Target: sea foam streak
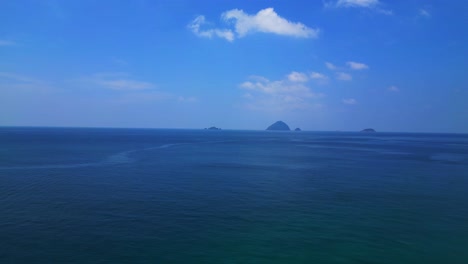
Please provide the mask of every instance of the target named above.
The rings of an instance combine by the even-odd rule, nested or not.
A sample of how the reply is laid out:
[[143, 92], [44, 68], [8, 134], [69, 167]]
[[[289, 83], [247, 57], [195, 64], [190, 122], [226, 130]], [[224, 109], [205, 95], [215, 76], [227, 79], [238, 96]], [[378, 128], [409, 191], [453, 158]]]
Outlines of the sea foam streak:
[[10, 170], [33, 169], [61, 169], [76, 168], [87, 167], [102, 166], [118, 164], [129, 163], [136, 161], [129, 156], [129, 155], [136, 152], [143, 151], [161, 149], [169, 148], [176, 145], [181, 145], [179, 144], [165, 144], [160, 146], [147, 148], [124, 151], [113, 154], [109, 156], [103, 160], [96, 162], [81, 163], [71, 164], [55, 164], [41, 165], [19, 166], [0, 166], [0, 170]]

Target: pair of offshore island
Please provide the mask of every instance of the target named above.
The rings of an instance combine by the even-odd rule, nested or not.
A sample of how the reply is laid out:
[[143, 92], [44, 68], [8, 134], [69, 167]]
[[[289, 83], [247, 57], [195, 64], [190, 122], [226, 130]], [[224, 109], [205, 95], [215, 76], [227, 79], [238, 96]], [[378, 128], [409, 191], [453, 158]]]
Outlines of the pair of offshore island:
[[[278, 121], [274, 123], [267, 128], [266, 129], [266, 130], [273, 131], [291, 131], [290, 127], [284, 122], [282, 121]], [[365, 128], [367, 129], [364, 129], [360, 132], [376, 132], [374, 129], [370, 128]], [[213, 126], [214, 127], [206, 128], [204, 129], [208, 130], [221, 130], [221, 128], [218, 128]], [[300, 127], [293, 130], [296, 131], [301, 131]]]

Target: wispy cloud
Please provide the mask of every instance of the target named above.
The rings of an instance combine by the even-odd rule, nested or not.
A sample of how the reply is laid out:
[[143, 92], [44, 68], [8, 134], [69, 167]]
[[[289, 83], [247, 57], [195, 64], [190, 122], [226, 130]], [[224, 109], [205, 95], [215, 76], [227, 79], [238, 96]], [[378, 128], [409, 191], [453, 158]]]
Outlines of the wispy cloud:
[[0, 72], [0, 79], [15, 80], [13, 81], [24, 82], [32, 83], [36, 82], [40, 82], [40, 81], [34, 78], [32, 78], [28, 76], [18, 74], [7, 72]]
[[368, 8], [375, 7], [379, 4], [379, 1], [377, 0], [339, 0], [336, 2], [336, 6], [339, 7], [364, 7]]
[[431, 17], [431, 13], [426, 9], [419, 9], [418, 15], [422, 17], [426, 17], [427, 18]]
[[266, 110], [283, 110], [302, 109], [307, 108], [313, 105], [310, 101], [311, 99], [323, 97], [325, 95], [321, 93], [315, 93], [303, 82], [298, 82], [292, 81], [287, 78], [282, 80], [275, 81], [271, 81], [266, 78], [259, 76], [251, 76], [249, 80], [241, 84], [240, 87], [248, 92], [244, 94], [244, 98], [249, 100], [248, 108], [252, 108]]
[[51, 92], [56, 90], [49, 82], [32, 77], [26, 75], [9, 72], [0, 72], [0, 90], [14, 90], [44, 92]]
[[379, 0], [338, 0], [336, 1], [332, 1], [324, 2], [324, 6], [326, 7], [345, 8], [364, 8], [376, 11], [376, 12], [381, 13], [387, 15], [393, 15], [393, 11], [381, 8], [382, 4]]
[[149, 89], [154, 87], [154, 85], [148, 82], [144, 82], [140, 81], [125, 79], [117, 79], [113, 80], [98, 80], [97, 82], [98, 84], [110, 89], [119, 90], [142, 90]]
[[389, 91], [394, 92], [399, 92], [400, 91], [398, 87], [396, 86], [390, 86], [388, 89]]
[[355, 70], [362, 70], [370, 68], [367, 66], [369, 65], [363, 64], [365, 63], [361, 63], [350, 61], [346, 63], [350, 69]]
[[308, 78], [306, 74], [298, 72], [293, 71], [287, 76], [289, 81], [294, 82], [307, 82], [308, 80]]
[[324, 81], [328, 80], [328, 76], [325, 75], [321, 73], [315, 72], [311, 72], [310, 74], [310, 78], [312, 79]]
[[347, 99], [344, 99], [341, 101], [345, 104], [349, 105], [353, 105], [357, 104], [357, 101], [355, 99], [351, 98]]
[[335, 65], [329, 62], [325, 62], [326, 67], [331, 70], [336, 70], [337, 68]]
[[235, 38], [234, 34], [231, 30], [227, 29], [212, 29], [204, 30], [200, 29], [202, 25], [206, 24], [206, 21], [204, 16], [200, 15], [201, 16], [196, 17], [188, 26], [189, 29], [196, 35], [200, 37], [212, 38], [214, 36], [226, 39], [228, 41], [232, 42]]
[[109, 100], [114, 103], [126, 105], [131, 104], [153, 103], [153, 102], [169, 100], [175, 98], [172, 94], [160, 91], [148, 90], [149, 91], [135, 91], [128, 93], [121, 93], [117, 96]]
[[336, 79], [344, 81], [351, 81], [352, 79], [352, 75], [351, 75], [347, 73], [341, 72], [337, 72], [336, 75]]
[[88, 77], [82, 78], [78, 81], [99, 86], [105, 88], [113, 90], [124, 91], [134, 91], [151, 89], [157, 86], [149, 82], [136, 80], [131, 78], [128, 74], [124, 73], [99, 73]]
[[0, 46], [12, 46], [16, 45], [16, 42], [7, 40], [1, 40], [0, 38]]
[[206, 23], [204, 16], [198, 16], [188, 25], [189, 29], [197, 36], [211, 38], [215, 36], [222, 38], [232, 42], [236, 37], [241, 38], [249, 34], [260, 32], [300, 38], [317, 38], [319, 33], [319, 29], [310, 28], [299, 22], [292, 22], [278, 15], [273, 8], [265, 8], [253, 15], [245, 13], [243, 10], [238, 9], [234, 9], [224, 12], [221, 16], [222, 20], [235, 27], [232, 29], [222, 29], [216, 28], [212, 29], [202, 30], [201, 26]]
[[321, 84], [327, 84], [329, 80], [329, 77], [327, 75], [317, 72], [311, 72], [310, 75], [310, 79], [314, 80], [316, 83]]

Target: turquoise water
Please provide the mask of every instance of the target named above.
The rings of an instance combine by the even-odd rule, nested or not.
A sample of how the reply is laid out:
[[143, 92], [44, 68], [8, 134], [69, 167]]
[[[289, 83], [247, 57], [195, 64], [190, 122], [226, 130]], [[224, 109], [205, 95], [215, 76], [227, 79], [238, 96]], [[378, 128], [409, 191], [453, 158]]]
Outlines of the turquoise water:
[[468, 263], [468, 135], [437, 134], [297, 132], [174, 130], [54, 128], [0, 128], [0, 263], [7, 263]]

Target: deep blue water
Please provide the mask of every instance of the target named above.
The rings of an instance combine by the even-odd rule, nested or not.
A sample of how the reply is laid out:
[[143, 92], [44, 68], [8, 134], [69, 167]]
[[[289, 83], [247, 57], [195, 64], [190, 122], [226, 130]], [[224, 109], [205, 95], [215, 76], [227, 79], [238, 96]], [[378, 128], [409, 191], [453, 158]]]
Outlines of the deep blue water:
[[468, 263], [468, 135], [442, 134], [298, 132], [120, 129], [47, 128], [0, 128], [0, 263]]

